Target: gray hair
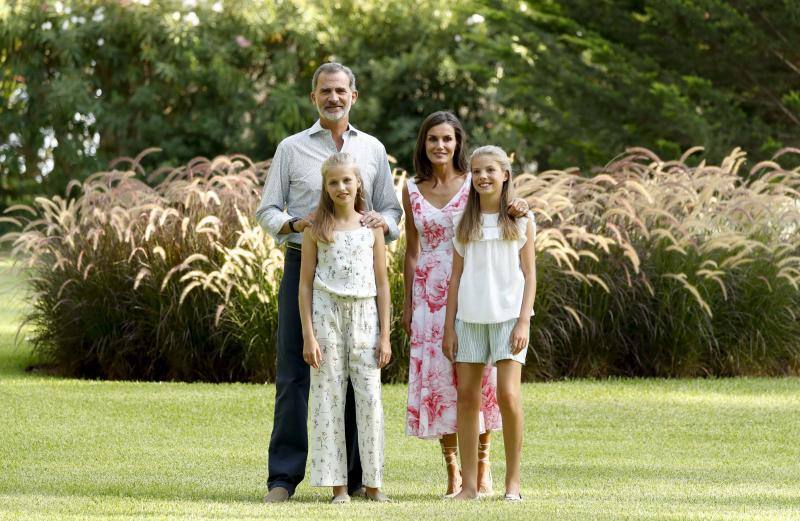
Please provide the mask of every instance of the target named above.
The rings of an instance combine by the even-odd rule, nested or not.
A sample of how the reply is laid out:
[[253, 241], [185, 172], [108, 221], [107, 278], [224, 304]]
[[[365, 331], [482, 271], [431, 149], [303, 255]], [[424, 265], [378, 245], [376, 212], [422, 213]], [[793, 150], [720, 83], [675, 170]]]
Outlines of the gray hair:
[[328, 62], [319, 66], [314, 73], [312, 80], [312, 91], [315, 91], [319, 76], [321, 73], [330, 74], [339, 72], [343, 72], [349, 77], [349, 88], [354, 91], [356, 90], [356, 82], [355, 75], [349, 67], [336, 62]]
[[498, 146], [492, 145], [486, 145], [477, 148], [473, 151], [469, 159], [470, 167], [471, 168], [472, 161], [477, 157], [482, 156], [489, 156], [495, 159], [503, 170], [509, 174], [509, 181], [512, 175], [512, 168], [510, 159], [504, 150]]

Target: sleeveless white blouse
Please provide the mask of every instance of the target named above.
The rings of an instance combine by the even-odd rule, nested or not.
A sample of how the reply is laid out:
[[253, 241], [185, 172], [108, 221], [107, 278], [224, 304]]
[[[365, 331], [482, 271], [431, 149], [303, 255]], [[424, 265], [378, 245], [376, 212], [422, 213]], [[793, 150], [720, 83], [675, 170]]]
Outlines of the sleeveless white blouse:
[[[521, 236], [518, 240], [503, 240], [498, 223], [498, 214], [482, 214], [482, 239], [461, 243], [455, 236], [453, 240], [454, 248], [464, 259], [464, 265], [458, 292], [458, 303], [457, 318], [465, 322], [485, 324], [501, 323], [513, 319], [518, 319], [523, 298], [525, 279], [520, 265], [519, 252], [526, 242], [527, 223], [532, 221], [535, 239], [535, 222], [527, 216], [515, 219]], [[463, 214], [457, 218], [455, 224], [456, 230]]]
[[373, 253], [374, 237], [372, 229], [364, 227], [353, 230], [333, 231], [333, 243], [317, 242], [317, 263], [313, 286], [314, 290], [321, 290], [339, 296], [360, 298], [373, 297], [377, 295], [375, 280]]

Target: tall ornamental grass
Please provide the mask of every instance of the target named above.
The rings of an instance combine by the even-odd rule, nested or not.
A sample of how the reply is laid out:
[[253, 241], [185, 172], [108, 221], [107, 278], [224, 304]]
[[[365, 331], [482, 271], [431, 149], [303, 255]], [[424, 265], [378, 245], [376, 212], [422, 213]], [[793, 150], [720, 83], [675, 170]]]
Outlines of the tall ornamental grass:
[[772, 161], [759, 163], [744, 172], [745, 154], [737, 148], [720, 165], [686, 164], [700, 149], [695, 147], [677, 161], [663, 161], [646, 149], [632, 149], [591, 178], [565, 170], [517, 176], [517, 190], [533, 204], [541, 230], [537, 243], [539, 285], [532, 331], [532, 353], [525, 375], [537, 378], [576, 376], [689, 376], [759, 374], [796, 374], [800, 365], [800, 236], [798, 232], [800, 172], [784, 169], [776, 162], [783, 154], [799, 154], [800, 150], [784, 150]]
[[276, 297], [283, 255], [252, 221], [267, 166], [241, 157], [197, 159], [180, 168], [145, 173], [138, 164], [142, 156], [117, 164], [126, 168], [93, 174], [85, 182], [71, 184], [65, 197], [37, 198], [33, 207], [12, 207], [6, 212], [19, 230], [4, 236], [13, 243], [13, 255], [29, 269], [34, 308], [28, 319], [34, 329], [32, 337], [36, 353], [58, 373], [89, 378], [208, 381], [265, 380], [274, 376]]
[[[780, 167], [781, 156], [800, 152], [789, 149], [744, 171], [745, 153], [735, 149], [719, 166], [695, 159], [695, 148], [676, 161], [663, 161], [646, 149], [631, 149], [590, 178], [572, 170], [517, 175], [516, 190], [531, 203], [539, 228], [536, 245], [539, 280], [526, 379], [611, 375], [672, 376], [760, 374], [796, 374], [800, 368], [800, 290], [800, 231], [800, 172]], [[70, 186], [65, 197], [39, 198], [32, 207], [11, 207], [4, 218], [17, 229], [3, 238], [31, 274], [33, 343], [41, 359], [59, 373], [81, 377], [226, 381], [262, 381], [274, 379], [278, 290], [283, 254], [253, 219], [268, 165], [239, 156], [195, 160], [180, 168], [147, 173], [140, 168], [139, 156]], [[389, 246], [394, 358], [383, 379], [402, 382], [407, 378], [408, 342], [400, 326], [403, 292], [402, 270], [404, 237]], [[406, 176], [396, 171], [398, 193]]]

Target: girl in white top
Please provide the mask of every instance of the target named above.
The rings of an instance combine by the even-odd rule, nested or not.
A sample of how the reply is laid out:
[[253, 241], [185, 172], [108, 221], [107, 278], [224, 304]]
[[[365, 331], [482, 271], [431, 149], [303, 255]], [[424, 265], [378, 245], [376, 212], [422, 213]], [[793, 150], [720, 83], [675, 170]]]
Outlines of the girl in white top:
[[389, 500], [381, 491], [384, 456], [383, 414], [381, 398], [380, 371], [390, 360], [390, 298], [383, 230], [363, 227], [360, 222], [364, 208], [362, 181], [353, 158], [345, 153], [335, 153], [322, 164], [323, 187], [313, 223], [303, 234], [299, 294], [299, 304], [304, 343], [303, 358], [311, 366], [310, 385], [310, 411], [311, 485], [333, 487], [333, 503], [348, 503], [344, 407], [348, 379], [354, 387], [359, 450], [367, 499], [384, 502]]
[[443, 344], [444, 355], [456, 363], [457, 381], [457, 427], [462, 466], [463, 489], [454, 499], [473, 499], [478, 497], [477, 482], [478, 455], [476, 450], [479, 428], [480, 389], [483, 366], [490, 361], [497, 366], [497, 394], [502, 418], [506, 460], [505, 500], [520, 501], [520, 460], [523, 431], [523, 418], [521, 402], [521, 370], [527, 350], [536, 286], [534, 245], [535, 223], [530, 216], [515, 219], [503, 211], [513, 195], [510, 160], [503, 150], [495, 146], [483, 146], [474, 151], [470, 159], [472, 183], [464, 212], [456, 227], [452, 272], [448, 297]]

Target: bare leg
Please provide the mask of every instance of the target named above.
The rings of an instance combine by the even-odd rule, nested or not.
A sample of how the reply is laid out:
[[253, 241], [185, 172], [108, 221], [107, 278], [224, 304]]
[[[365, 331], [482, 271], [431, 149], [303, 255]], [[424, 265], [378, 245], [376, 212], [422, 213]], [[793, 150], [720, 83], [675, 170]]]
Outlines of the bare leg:
[[440, 438], [440, 443], [447, 470], [448, 479], [447, 490], [445, 496], [448, 497], [455, 495], [461, 490], [461, 474], [458, 462], [458, 439], [457, 434], [454, 433], [445, 435]]
[[506, 494], [518, 495], [520, 491], [520, 465], [523, 436], [523, 413], [521, 399], [521, 364], [512, 360], [497, 361], [498, 379], [498, 402], [502, 416], [506, 463], [506, 475], [505, 480]]
[[478, 494], [478, 483], [477, 479], [478, 461], [479, 415], [481, 396], [481, 385], [483, 369], [483, 364], [463, 363], [456, 363], [457, 379], [458, 383], [457, 416], [458, 444], [461, 455], [462, 477], [462, 491], [453, 498], [461, 500], [477, 498]]

